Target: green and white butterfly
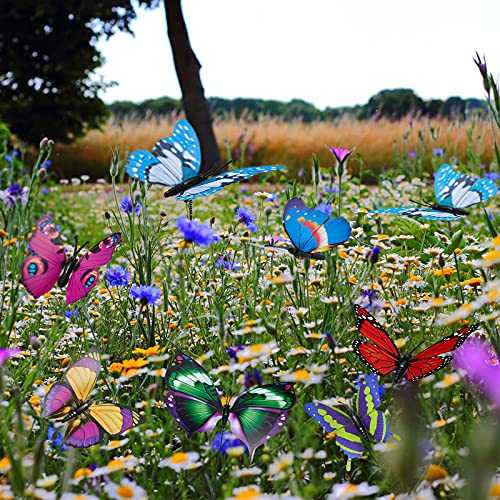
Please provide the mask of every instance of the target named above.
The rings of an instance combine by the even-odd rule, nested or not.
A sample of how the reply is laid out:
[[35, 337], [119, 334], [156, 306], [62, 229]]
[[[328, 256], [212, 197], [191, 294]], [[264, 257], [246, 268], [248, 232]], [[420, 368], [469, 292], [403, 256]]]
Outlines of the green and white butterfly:
[[167, 409], [185, 431], [190, 435], [196, 432], [206, 432], [212, 430], [222, 419], [222, 431], [229, 420], [233, 435], [246, 444], [252, 461], [255, 450], [282, 429], [287, 420], [287, 411], [297, 402], [291, 383], [276, 383], [253, 387], [236, 398], [232, 404], [223, 404], [207, 371], [193, 359], [180, 351], [176, 351], [173, 362], [166, 374], [166, 385], [169, 390], [166, 397]]

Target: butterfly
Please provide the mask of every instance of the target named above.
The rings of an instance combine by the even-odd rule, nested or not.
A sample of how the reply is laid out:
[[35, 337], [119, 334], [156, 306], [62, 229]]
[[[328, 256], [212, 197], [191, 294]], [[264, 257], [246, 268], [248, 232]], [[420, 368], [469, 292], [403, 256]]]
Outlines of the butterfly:
[[425, 219], [434, 220], [454, 220], [470, 213], [465, 208], [478, 203], [483, 202], [496, 195], [498, 190], [495, 184], [491, 179], [483, 178], [478, 179], [468, 175], [457, 173], [451, 165], [443, 164], [438, 170], [435, 177], [434, 186], [436, 198], [438, 203], [434, 204], [421, 203], [422, 207], [397, 207], [372, 211], [369, 213], [390, 213], [412, 217], [417, 216]]
[[172, 135], [158, 141], [151, 152], [147, 150], [139, 150], [130, 154], [127, 160], [126, 169], [129, 175], [142, 181], [154, 184], [160, 184], [173, 187], [165, 192], [165, 197], [175, 196], [179, 200], [189, 201], [197, 197], [213, 194], [230, 184], [244, 180], [261, 173], [274, 171], [284, 168], [280, 165], [251, 167], [220, 173], [225, 166], [215, 166], [203, 173], [199, 173], [201, 162], [201, 150], [197, 135], [190, 123], [185, 120], [180, 120], [176, 124]]
[[335, 245], [345, 242], [350, 237], [351, 231], [351, 227], [345, 218], [331, 218], [324, 212], [306, 207], [300, 197], [294, 197], [289, 200], [286, 205], [284, 210], [283, 221], [284, 228], [293, 245], [288, 251], [294, 256], [299, 258], [324, 260], [325, 256], [318, 252], [323, 252], [329, 250]]
[[276, 383], [253, 387], [236, 398], [232, 404], [228, 403], [223, 404], [209, 375], [203, 367], [190, 357], [180, 351], [176, 351], [172, 365], [168, 369], [165, 377], [168, 391], [166, 398], [167, 409], [181, 427], [190, 435], [196, 432], [206, 432], [212, 430], [221, 419], [223, 430], [228, 420], [235, 437], [246, 444], [252, 461], [256, 449], [276, 434], [287, 422], [287, 412], [296, 402], [293, 386], [288, 383]]
[[96, 383], [100, 369], [100, 353], [98, 347], [92, 346], [82, 358], [68, 368], [64, 376], [64, 381], [53, 384], [45, 397], [44, 416], [48, 418], [70, 423], [65, 433], [64, 442], [68, 445], [76, 447], [88, 447], [101, 441], [106, 433], [113, 436], [121, 434], [133, 426], [143, 423], [145, 419], [133, 410], [125, 406], [113, 403], [96, 403], [88, 398]]
[[57, 283], [61, 288], [67, 285], [66, 296], [66, 304], [68, 305], [86, 296], [97, 283], [99, 274], [96, 268], [104, 265], [111, 259], [114, 250], [121, 240], [121, 233], [115, 233], [104, 239], [82, 255], [79, 259], [78, 254], [82, 247], [78, 248], [77, 240], [75, 236], [75, 248], [72, 256], [67, 257], [57, 228], [49, 216], [44, 216], [36, 222], [35, 230], [28, 241], [29, 246], [36, 254], [29, 257], [22, 264], [22, 277], [20, 281], [33, 296], [37, 298], [46, 293]]
[[308, 403], [303, 406], [306, 413], [319, 423], [327, 433], [334, 433], [336, 443], [348, 458], [346, 468], [348, 472], [351, 467], [351, 458], [362, 458], [364, 450], [363, 439], [368, 442], [370, 435], [378, 442], [384, 442], [392, 435], [385, 415], [376, 409], [380, 407], [380, 396], [378, 378], [375, 374], [365, 376], [359, 387], [355, 402], [355, 408], [346, 411], [318, 402]]
[[479, 325], [465, 327], [442, 339], [414, 356], [410, 353], [401, 355], [395, 344], [384, 329], [371, 314], [357, 304], [355, 310], [357, 316], [356, 327], [370, 342], [354, 341], [353, 346], [355, 352], [366, 365], [374, 372], [380, 375], [386, 375], [394, 371], [394, 380], [397, 384], [404, 377], [412, 382], [436, 372], [451, 362], [452, 356], [440, 356], [460, 347], [471, 333], [478, 329]]

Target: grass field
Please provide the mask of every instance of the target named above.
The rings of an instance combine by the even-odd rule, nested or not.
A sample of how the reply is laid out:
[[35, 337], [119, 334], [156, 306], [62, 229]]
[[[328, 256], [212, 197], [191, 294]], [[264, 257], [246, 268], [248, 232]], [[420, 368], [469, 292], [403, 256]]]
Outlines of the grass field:
[[[267, 117], [262, 117], [258, 120], [231, 119], [214, 121], [214, 128], [223, 160], [232, 158], [235, 165], [241, 165], [241, 151], [245, 149], [244, 166], [275, 164], [285, 164], [291, 175], [295, 175], [302, 169], [310, 170], [312, 152], [316, 153], [324, 166], [332, 166], [332, 158], [327, 148], [337, 146], [356, 150], [349, 167], [355, 172], [370, 170], [377, 173], [383, 168], [400, 171], [404, 169], [406, 160], [419, 164], [419, 169], [432, 170], [433, 151], [442, 149], [445, 156], [463, 162], [470, 162], [470, 151], [474, 150], [474, 162], [488, 166], [493, 158], [492, 139], [489, 122], [472, 119], [466, 121], [428, 120], [412, 118], [394, 122], [383, 119], [379, 120], [357, 121], [346, 119], [335, 122], [315, 122], [308, 124], [299, 121], [289, 122]], [[170, 134], [178, 117], [173, 115], [159, 118], [154, 116], [140, 122], [131, 118], [118, 122], [111, 120], [99, 131], [94, 131], [70, 146], [56, 144], [53, 159], [53, 169], [62, 177], [75, 177], [87, 173], [94, 179], [106, 175], [110, 159], [110, 147], [118, 148], [124, 158], [133, 150], [151, 148], [157, 140]], [[414, 174], [418, 172], [404, 172]]]
[[[289, 168], [277, 185], [231, 186], [214, 195], [194, 200], [195, 226], [186, 230], [184, 202], [164, 198], [162, 188], [115, 182], [126, 178], [122, 162], [113, 163], [111, 183], [62, 185], [47, 179], [43, 165], [48, 153], [45, 148], [33, 170], [9, 149], [0, 153], [0, 498], [81, 499], [109, 498], [342, 499], [355, 497], [475, 499], [500, 496], [499, 349], [498, 196], [471, 207], [471, 214], [450, 223], [390, 215], [375, 217], [366, 213], [372, 209], [412, 204], [409, 199], [434, 201], [432, 181], [421, 176], [423, 170], [434, 171], [454, 155], [470, 159], [457, 167], [460, 171], [484, 175], [491, 146], [486, 128], [475, 124], [470, 144], [466, 137], [473, 124], [441, 124], [438, 139], [413, 137], [428, 125], [417, 122], [399, 153], [393, 153], [392, 142], [405, 136], [407, 123], [288, 124], [266, 120], [248, 125], [247, 137], [256, 145], [255, 163], [285, 163]], [[350, 465], [333, 432], [328, 432], [304, 411], [304, 404], [320, 402], [363, 410], [355, 395], [369, 370], [354, 353], [353, 341], [365, 339], [356, 328], [355, 304], [363, 306], [382, 323], [402, 353], [416, 353], [468, 325], [479, 324], [474, 341], [459, 348], [462, 370], [454, 362], [417, 382], [395, 383], [392, 374], [380, 377], [367, 400], [370, 406], [374, 392], [381, 395], [379, 410], [394, 436], [362, 439], [364, 450]], [[250, 387], [280, 382], [293, 383], [296, 399], [281, 430], [255, 450], [253, 462], [242, 444], [228, 437], [220, 447], [220, 428], [188, 435], [168, 411], [168, 374], [177, 348], [203, 364], [221, 397], [236, 397]], [[89, 295], [67, 307], [65, 290], [56, 286], [35, 300], [19, 282], [30, 233], [43, 214], [51, 215], [69, 252], [76, 234], [87, 249], [116, 231], [122, 239]], [[118, 403], [134, 410], [142, 419], [115, 438], [102, 431], [98, 444], [87, 447], [65, 446], [62, 435], [83, 415], [68, 415], [69, 424], [47, 417], [51, 397], [69, 366], [99, 350], [101, 357], [96, 387], [89, 399]], [[325, 253], [326, 260], [303, 260], [265, 245], [284, 238], [283, 210], [290, 196], [301, 196], [306, 204], [345, 217], [353, 229], [350, 239]], [[70, 154], [86, 158], [87, 164], [109, 164], [109, 147], [146, 148], [171, 131], [172, 121], [149, 121], [146, 127], [125, 123], [122, 129], [108, 125], [104, 132], [91, 134], [74, 149], [56, 148], [51, 169], [73, 168]], [[334, 171], [335, 159], [322, 146], [356, 147], [368, 166], [395, 165], [381, 173], [376, 186], [368, 187], [346, 173], [340, 182]], [[292, 173], [300, 164], [310, 172], [311, 152], [319, 152], [323, 168], [316, 184], [306, 184]], [[217, 138], [235, 140], [245, 125], [236, 121], [216, 123]], [[85, 367], [67, 371], [76, 387], [92, 373], [88, 357]], [[193, 419], [207, 409], [207, 405], [190, 409]], [[257, 410], [248, 420], [258, 422], [263, 410]], [[471, 361], [481, 348], [480, 364]], [[358, 163], [352, 155], [347, 171]]]

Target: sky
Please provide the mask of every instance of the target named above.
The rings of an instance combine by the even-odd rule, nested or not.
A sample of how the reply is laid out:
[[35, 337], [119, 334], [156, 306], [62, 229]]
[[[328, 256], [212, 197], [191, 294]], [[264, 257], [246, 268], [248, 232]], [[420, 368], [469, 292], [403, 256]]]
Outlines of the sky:
[[[472, 60], [476, 52], [486, 56], [489, 70], [496, 76], [500, 74], [500, 33], [498, 27], [500, 16], [500, 1], [496, 0], [330, 0], [182, 0], [182, 7], [192, 47], [202, 66], [201, 77], [206, 96], [227, 98], [246, 97], [287, 101], [297, 98], [310, 102], [320, 109], [366, 103], [370, 97], [384, 89], [411, 88], [423, 99], [446, 99], [451, 96], [483, 98], [484, 91], [479, 73]], [[136, 37], [118, 32], [107, 41], [101, 40], [98, 45], [106, 61], [98, 73], [108, 81], [115, 81], [119, 84], [99, 96], [108, 103], [118, 100], [140, 101], [163, 96], [181, 98], [168, 38], [163, 4], [153, 11], [138, 9], [138, 18], [130, 25]]]

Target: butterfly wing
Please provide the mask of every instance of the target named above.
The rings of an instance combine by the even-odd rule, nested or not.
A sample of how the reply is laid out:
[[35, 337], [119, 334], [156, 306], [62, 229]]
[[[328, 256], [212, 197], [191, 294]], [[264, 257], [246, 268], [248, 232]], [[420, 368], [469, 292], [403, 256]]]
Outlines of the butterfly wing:
[[20, 281], [33, 296], [37, 298], [46, 293], [54, 286], [60, 275], [66, 259], [62, 241], [55, 225], [49, 216], [44, 216], [36, 222], [34, 231], [28, 242], [30, 248], [38, 254], [29, 257], [23, 262], [21, 271], [22, 276]]
[[440, 205], [459, 208], [463, 208], [485, 201], [495, 195], [498, 190], [495, 184], [491, 179], [483, 178], [478, 179], [468, 175], [457, 173], [451, 165], [445, 164], [439, 168], [436, 174], [434, 186], [436, 197]]
[[201, 196], [206, 196], [214, 193], [222, 189], [227, 185], [247, 179], [258, 174], [280, 170], [285, 167], [280, 165], [273, 165], [271, 166], [263, 166], [244, 168], [222, 173], [208, 179], [185, 190], [175, 198], [179, 200], [188, 201]]
[[344, 454], [350, 459], [362, 457], [364, 449], [362, 441], [361, 434], [353, 420], [347, 413], [339, 409], [318, 402], [310, 403], [304, 405], [304, 411], [319, 423], [328, 434], [334, 433], [336, 443], [341, 449]]
[[296, 397], [292, 385], [288, 383], [276, 383], [253, 387], [238, 397], [230, 409], [229, 420], [233, 434], [248, 446], [251, 461], [252, 461], [255, 450], [276, 434], [285, 424], [287, 420], [287, 411], [296, 403]]
[[69, 280], [66, 292], [66, 304], [68, 305], [86, 296], [97, 283], [99, 274], [96, 268], [107, 264], [111, 258], [115, 249], [121, 240], [121, 233], [115, 233], [101, 241], [93, 247], [80, 258]]
[[406, 372], [407, 380], [417, 380], [433, 373], [434, 373], [450, 363], [453, 356], [440, 356], [458, 348], [464, 343], [468, 336], [478, 329], [479, 325], [476, 324], [463, 328], [444, 338], [432, 345], [413, 357]]
[[369, 340], [390, 354], [395, 357], [399, 357], [399, 352], [396, 346], [383, 327], [367, 310], [356, 304], [355, 306], [356, 322], [356, 327], [360, 333], [364, 335]]
[[363, 342], [359, 340], [355, 340], [353, 343], [353, 348], [358, 357], [374, 372], [380, 375], [385, 375], [394, 371], [398, 367], [399, 357], [397, 357], [376, 345], [367, 342]]
[[336, 218], [330, 219], [328, 215], [320, 211], [306, 207], [300, 198], [294, 197], [289, 200], [285, 207], [283, 218], [284, 229], [295, 247], [302, 252], [307, 253], [326, 251], [335, 245], [344, 242], [350, 237], [351, 231], [350, 225], [344, 218]]
[[195, 432], [207, 431], [213, 429], [222, 416], [223, 410], [221, 401], [209, 375], [204, 368], [193, 359], [180, 351], [176, 351], [171, 365], [168, 369], [165, 377], [166, 385], [169, 391], [166, 397], [167, 408], [180, 426], [190, 435]]
[[391, 434], [388, 423], [386, 417], [382, 412], [377, 410], [380, 405], [380, 398], [378, 378], [374, 373], [366, 376], [364, 381], [361, 384], [356, 397], [356, 410], [364, 426], [377, 442], [385, 442]]
[[50, 389], [45, 398], [44, 411], [44, 416], [53, 419], [64, 419], [71, 410], [81, 405], [88, 397], [94, 388], [100, 369], [100, 353], [98, 348], [93, 345], [82, 358], [68, 368], [64, 376], [64, 381], [55, 383]]
[[197, 175], [201, 164], [201, 150], [197, 135], [190, 123], [185, 120], [181, 120], [176, 123], [172, 135], [158, 141], [155, 145], [152, 152], [145, 150], [139, 150], [129, 155], [126, 170], [131, 177], [139, 179], [144, 182], [173, 186]]
[[450, 220], [448, 221], [459, 219], [461, 215], [452, 212], [442, 211], [437, 208], [415, 207], [394, 207], [392, 208], [382, 209], [370, 211], [370, 214], [381, 213], [388, 213], [410, 217], [418, 217], [429, 220]]

